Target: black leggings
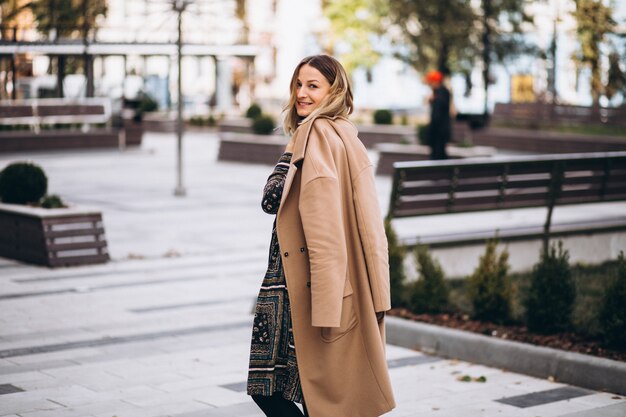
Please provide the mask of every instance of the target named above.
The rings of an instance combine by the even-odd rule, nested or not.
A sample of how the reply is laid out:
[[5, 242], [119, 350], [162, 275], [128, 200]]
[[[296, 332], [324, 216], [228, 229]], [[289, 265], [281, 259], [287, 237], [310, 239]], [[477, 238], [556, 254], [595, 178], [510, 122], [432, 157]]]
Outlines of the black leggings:
[[[252, 398], [254, 401], [264, 413], [268, 417], [302, 417], [303, 414], [294, 402], [287, 400], [282, 397], [282, 393], [276, 392], [271, 396], [253, 395]], [[303, 404], [304, 413], [304, 417], [309, 417], [305, 406]]]

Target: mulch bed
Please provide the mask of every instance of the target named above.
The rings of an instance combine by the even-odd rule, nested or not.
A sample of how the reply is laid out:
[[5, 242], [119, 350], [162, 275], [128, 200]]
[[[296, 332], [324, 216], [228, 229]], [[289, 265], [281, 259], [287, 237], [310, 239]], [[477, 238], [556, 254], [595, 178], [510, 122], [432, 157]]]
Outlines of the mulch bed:
[[445, 314], [416, 314], [405, 308], [395, 308], [389, 311], [389, 315], [426, 323], [457, 329], [530, 344], [597, 356], [609, 359], [626, 362], [626, 351], [609, 350], [602, 346], [599, 340], [590, 340], [573, 333], [562, 333], [550, 335], [531, 334], [526, 327], [521, 325], [504, 325], [473, 320], [468, 315], [459, 313]]

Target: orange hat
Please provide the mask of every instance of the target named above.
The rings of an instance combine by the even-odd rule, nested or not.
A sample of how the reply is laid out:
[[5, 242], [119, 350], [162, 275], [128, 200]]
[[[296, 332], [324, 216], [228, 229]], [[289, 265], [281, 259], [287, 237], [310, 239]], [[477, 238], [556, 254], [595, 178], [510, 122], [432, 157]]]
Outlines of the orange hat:
[[439, 71], [435, 70], [431, 70], [426, 74], [424, 78], [427, 83], [438, 83], [442, 82], [443, 78], [443, 74]]

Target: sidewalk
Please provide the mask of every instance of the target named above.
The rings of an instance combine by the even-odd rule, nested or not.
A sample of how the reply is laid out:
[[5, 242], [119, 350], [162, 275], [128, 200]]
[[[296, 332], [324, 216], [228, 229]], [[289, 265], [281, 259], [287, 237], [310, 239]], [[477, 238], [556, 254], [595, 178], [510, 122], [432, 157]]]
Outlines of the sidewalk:
[[[186, 136], [185, 154], [187, 198], [173, 198], [175, 151], [174, 135], [148, 135], [141, 149], [121, 153], [110, 150], [0, 156], [0, 169], [12, 160], [27, 159], [42, 165], [49, 177], [49, 191], [60, 194], [68, 201], [102, 208], [112, 261], [104, 265], [51, 270], [0, 259], [0, 416], [203, 417], [263, 417], [245, 393], [252, 306], [265, 269], [272, 217], [259, 210], [259, 194], [272, 167], [215, 162], [218, 142], [213, 134], [193, 133]], [[388, 346], [388, 357], [398, 408], [387, 415], [395, 417], [538, 416], [609, 417], [626, 415], [626, 399], [607, 393], [600, 393], [468, 363], [429, 356], [400, 347]], [[390, 179], [377, 178], [382, 206], [386, 205]], [[459, 376], [485, 377], [487, 382], [460, 382]]]

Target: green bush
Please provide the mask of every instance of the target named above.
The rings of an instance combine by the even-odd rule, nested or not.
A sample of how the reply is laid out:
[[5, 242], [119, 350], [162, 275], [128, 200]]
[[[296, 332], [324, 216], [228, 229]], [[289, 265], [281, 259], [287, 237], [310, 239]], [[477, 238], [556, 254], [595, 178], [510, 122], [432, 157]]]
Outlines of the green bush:
[[41, 201], [41, 207], [50, 209], [53, 208], [62, 208], [67, 206], [65, 204], [59, 195], [54, 194], [52, 195], [46, 195]]
[[0, 173], [0, 199], [6, 203], [19, 204], [38, 203], [46, 193], [47, 189], [47, 178], [43, 170], [38, 166], [34, 164], [26, 162], [17, 162], [9, 165]]
[[373, 114], [373, 120], [375, 124], [380, 125], [389, 125], [393, 123], [393, 115], [390, 110], [382, 109], [377, 109]]
[[418, 124], [416, 129], [416, 133], [418, 138], [419, 143], [423, 145], [428, 145], [428, 140], [427, 135], [428, 125], [426, 124]]
[[389, 262], [390, 274], [390, 282], [391, 302], [393, 307], [402, 307], [406, 306], [406, 275], [404, 269], [404, 260], [406, 252], [405, 248], [399, 245], [398, 242], [397, 236], [389, 220], [385, 220], [385, 230], [388, 243]]
[[255, 119], [261, 116], [262, 114], [262, 110], [261, 108], [258, 104], [254, 103], [246, 110], [245, 116], [246, 118]]
[[409, 305], [412, 311], [418, 313], [439, 313], [448, 310], [449, 294], [449, 289], [445, 279], [444, 274], [439, 263], [433, 259], [426, 246], [418, 246], [414, 252], [418, 267], [419, 279], [410, 286], [409, 293]]
[[203, 126], [205, 123], [204, 118], [201, 116], [192, 116], [189, 120], [189, 124], [193, 126]]
[[475, 318], [482, 320], [502, 323], [508, 321], [511, 317], [511, 309], [513, 293], [511, 281], [508, 272], [510, 268], [508, 262], [508, 252], [505, 248], [498, 257], [496, 253], [497, 239], [492, 239], [487, 242], [485, 253], [480, 259], [479, 264], [473, 273], [468, 279], [468, 293], [472, 302]]
[[158, 104], [149, 94], [143, 93], [142, 93], [140, 97], [139, 106], [138, 104], [138, 109], [137, 109], [140, 113], [151, 112], [158, 110]]
[[546, 251], [542, 251], [540, 261], [534, 266], [529, 289], [525, 302], [527, 324], [530, 331], [546, 334], [569, 330], [572, 325], [572, 314], [574, 309], [576, 297], [576, 288], [569, 263], [569, 256], [568, 251], [563, 249], [562, 241], [557, 245], [553, 245]]
[[198, 115], [190, 117], [189, 121], [188, 121], [190, 125], [195, 126], [201, 127], [202, 126], [208, 126], [212, 127], [216, 125], [217, 123], [215, 117], [211, 115], [204, 117], [200, 115]]
[[264, 135], [268, 135], [272, 134], [275, 128], [275, 124], [274, 119], [270, 116], [266, 115], [262, 115], [256, 118], [255, 118], [252, 124], [252, 129], [255, 134]]
[[626, 349], [626, 262], [623, 251], [619, 254], [617, 273], [605, 291], [599, 317], [600, 324], [606, 345], [612, 348], [621, 349]]

